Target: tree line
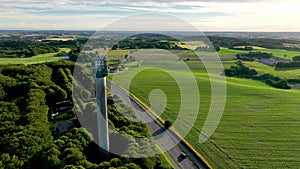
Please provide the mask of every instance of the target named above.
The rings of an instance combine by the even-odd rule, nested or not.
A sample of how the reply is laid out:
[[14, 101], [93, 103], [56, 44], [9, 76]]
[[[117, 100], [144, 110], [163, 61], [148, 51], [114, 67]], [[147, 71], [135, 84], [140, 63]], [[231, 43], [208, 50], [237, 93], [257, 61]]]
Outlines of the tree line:
[[249, 78], [251, 79], [258, 80], [259, 80], [270, 86], [277, 88], [284, 89], [290, 89], [292, 88], [288, 85], [288, 81], [285, 79], [269, 74], [256, 75], [258, 74], [256, 70], [255, 69], [251, 69], [246, 66], [241, 62], [243, 61], [237, 61], [236, 66], [232, 66], [228, 69], [226, 69], [224, 70], [224, 74], [229, 77]]
[[248, 52], [250, 53], [238, 54], [236, 55], [237, 59], [248, 61], [254, 61], [256, 59], [268, 59], [274, 57], [276, 57], [271, 54], [272, 53], [260, 52]]
[[[300, 49], [289, 47], [287, 47], [283, 44], [287, 43], [294, 44], [298, 44], [300, 43], [298, 40], [282, 39], [261, 38], [243, 38], [227, 37], [209, 36], [209, 40], [213, 43], [214, 46], [218, 46], [228, 48], [234, 48], [237, 46], [258, 46], [266, 48], [275, 49], [297, 50], [299, 50]], [[245, 48], [245, 50], [252, 50], [249, 48]]]
[[111, 48], [112, 50], [121, 49], [154, 49], [152, 48], [161, 49], [168, 49], [185, 50], [189, 50], [181, 47], [175, 44], [179, 41], [178, 40], [171, 37], [159, 34], [140, 34], [122, 40], [118, 42]]
[[287, 63], [283, 62], [279, 62], [276, 64], [276, 68], [289, 68], [287, 69], [296, 68], [300, 68], [300, 62], [298, 61], [292, 61], [294, 62], [289, 62]]
[[59, 51], [59, 49], [57, 46], [49, 45], [45, 43], [32, 41], [23, 41], [20, 40], [16, 41], [0, 41], [0, 57], [31, 57], [40, 54], [50, 53], [54, 53]]

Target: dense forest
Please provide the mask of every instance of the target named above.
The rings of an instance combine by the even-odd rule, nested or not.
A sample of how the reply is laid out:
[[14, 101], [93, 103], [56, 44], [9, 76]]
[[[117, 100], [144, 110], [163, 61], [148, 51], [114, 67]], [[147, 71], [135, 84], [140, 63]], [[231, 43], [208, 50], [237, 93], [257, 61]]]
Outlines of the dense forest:
[[[73, 79], [72, 72], [74, 68], [74, 63], [63, 61], [42, 64], [24, 65], [0, 65], [0, 131], [1, 135], [0, 142], [0, 168], [11, 169], [22, 168], [26, 169], [39, 168], [51, 169], [60, 168], [115, 168], [124, 169], [128, 168], [132, 169], [145, 168], [171, 168], [161, 155], [147, 158], [133, 159], [126, 157], [121, 157], [111, 154], [109, 158], [104, 157], [99, 153], [97, 145], [90, 138], [86, 129], [81, 127], [76, 117], [75, 110], [81, 110], [84, 115], [90, 113], [91, 108], [96, 106], [92, 103], [82, 104], [77, 104], [71, 110], [71, 116], [65, 117], [73, 122], [75, 126], [70, 127], [68, 131], [61, 132], [53, 129], [53, 124], [57, 121], [52, 116], [55, 111], [55, 106], [59, 103], [67, 101], [72, 101], [72, 84]], [[120, 99], [117, 104], [112, 101], [112, 97], [108, 97], [110, 126], [114, 127], [117, 132], [124, 133], [125, 146], [129, 149], [124, 148], [124, 153], [138, 154], [145, 153], [153, 149], [152, 143], [133, 143], [130, 138], [135, 136], [144, 137], [148, 137], [148, 129], [144, 123], [135, 123], [124, 117], [116, 110], [115, 106], [122, 106], [127, 113], [133, 117], [135, 116], [131, 109], [125, 106]], [[92, 79], [80, 79], [88, 82], [82, 85], [76, 85], [87, 97], [91, 97], [90, 91], [93, 86]], [[144, 149], [136, 149], [136, 144], [140, 144]], [[81, 69], [80, 73], [87, 73], [85, 69]], [[111, 132], [111, 138], [116, 133]], [[60, 119], [59, 122], [64, 119]]]
[[148, 33], [150, 34], [140, 34], [126, 38], [122, 40], [115, 44], [112, 48], [112, 50], [119, 49], [150, 49], [154, 48], [161, 49], [170, 49], [187, 50], [186, 48], [182, 48], [177, 45], [176, 46], [176, 42], [180, 42], [178, 40], [169, 36], [158, 34], [152, 34]]
[[287, 43], [296, 44], [300, 43], [300, 42], [296, 40], [282, 39], [278, 39], [258, 38], [242, 38], [224, 37], [220, 37], [210, 36], [209, 39], [214, 45], [215, 46], [217, 46], [229, 48], [233, 48], [237, 46], [258, 46], [266, 48], [275, 49], [297, 50], [299, 50], [299, 48], [293, 47], [288, 47], [283, 44]]

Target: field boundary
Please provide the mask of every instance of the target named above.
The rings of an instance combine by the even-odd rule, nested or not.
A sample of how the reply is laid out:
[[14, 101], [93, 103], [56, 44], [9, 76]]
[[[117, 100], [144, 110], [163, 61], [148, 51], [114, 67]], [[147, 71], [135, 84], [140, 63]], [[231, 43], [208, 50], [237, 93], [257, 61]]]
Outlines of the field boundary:
[[[206, 168], [212, 168], [211, 166], [204, 157], [193, 148], [179, 133], [175, 130], [171, 128], [169, 128], [171, 132], [173, 132], [182, 142], [197, 158], [201, 160]], [[152, 110], [143, 102], [138, 98], [134, 95], [119, 85], [118, 86], [119, 88], [129, 94], [130, 98], [131, 97], [146, 109], [156, 118], [157, 118], [163, 125], [165, 120], [164, 120], [160, 117]]]

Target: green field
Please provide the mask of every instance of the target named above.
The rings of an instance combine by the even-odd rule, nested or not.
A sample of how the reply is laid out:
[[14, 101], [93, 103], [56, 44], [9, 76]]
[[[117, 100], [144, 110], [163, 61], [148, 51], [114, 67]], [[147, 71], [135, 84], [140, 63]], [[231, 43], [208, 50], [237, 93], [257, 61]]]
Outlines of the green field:
[[300, 69], [276, 69], [275, 71], [275, 68], [258, 62], [252, 62], [244, 61], [243, 63], [248, 67], [249, 67], [256, 70], [258, 73], [259, 74], [264, 74], [266, 73], [281, 77], [282, 78], [291, 79], [295, 78], [299, 78], [300, 76]]
[[124, 59], [124, 56], [129, 54], [131, 52], [128, 50], [110, 50], [106, 53], [106, 57], [110, 59], [117, 59], [121, 61]]
[[[272, 74], [272, 75], [287, 79], [292, 79], [299, 78], [300, 76], [300, 69], [293, 68], [289, 69], [287, 68], [275, 69], [275, 67], [270, 66], [254, 61], [253, 62], [247, 61], [243, 61], [244, 65], [252, 69], [255, 69], [258, 73], [258, 75], [267, 74]], [[226, 61], [222, 61], [224, 68], [228, 69], [230, 66], [235, 65], [236, 60], [228, 60]]]
[[[216, 131], [208, 141], [202, 144], [198, 142], [200, 133], [207, 115], [210, 105], [211, 94], [210, 83], [204, 67], [200, 62], [190, 61], [188, 64], [193, 70], [198, 83], [201, 101], [200, 108], [196, 123], [186, 138], [200, 154], [204, 156], [214, 168], [297, 168], [300, 164], [300, 118], [299, 114], [300, 106], [300, 90], [281, 90], [270, 87], [261, 82], [247, 79], [231, 78], [227, 78], [227, 99], [225, 109], [220, 123]], [[149, 105], [149, 95], [152, 90], [159, 88], [165, 93], [168, 101], [164, 113], [160, 116], [164, 119], [175, 120], [179, 111], [180, 105], [180, 94], [177, 84], [171, 76], [159, 69], [148, 69], [141, 72], [131, 81], [130, 92]], [[122, 80], [128, 79], [136, 70], [128, 70], [115, 75], [118, 83], [123, 84]], [[180, 70], [173, 70], [173, 73], [184, 76], [186, 75]], [[225, 66], [229, 66], [233, 62], [229, 61]], [[165, 65], [169, 64], [166, 61]], [[184, 101], [189, 102], [189, 100]]]
[[[49, 62], [56, 61], [61, 59], [60, 57], [56, 57], [54, 56], [58, 53], [47, 53], [45, 54], [40, 54], [32, 57], [26, 58], [0, 58], [0, 64], [33, 64], [38, 63]], [[60, 48], [60, 52], [63, 51], [68, 52], [71, 50], [68, 48]]]
[[[288, 59], [292, 59], [295, 56], [299, 56], [300, 54], [300, 52], [293, 51], [289, 51], [280, 49], [268, 49], [263, 48], [259, 49], [254, 49], [250, 52], [263, 52], [272, 53], [274, 56]], [[238, 54], [243, 53], [247, 53], [250, 51], [237, 50], [225, 48], [221, 48], [220, 51], [217, 52], [219, 56], [235, 56]], [[196, 54], [192, 51], [181, 52], [182, 55], [193, 55]], [[202, 52], [197, 52], [197, 54], [210, 54], [213, 52], [208, 52], [200, 51]]]

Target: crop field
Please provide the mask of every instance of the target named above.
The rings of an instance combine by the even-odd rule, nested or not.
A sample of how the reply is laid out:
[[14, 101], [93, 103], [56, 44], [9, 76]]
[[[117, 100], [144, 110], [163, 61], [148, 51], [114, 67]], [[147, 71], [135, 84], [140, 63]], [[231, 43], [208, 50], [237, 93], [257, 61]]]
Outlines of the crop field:
[[75, 39], [73, 38], [67, 38], [62, 37], [58, 38], [47, 38], [44, 40], [55, 41], [71, 41]]
[[[50, 62], [59, 60], [62, 58], [54, 56], [58, 53], [47, 53], [45, 54], [40, 54], [32, 57], [26, 58], [0, 58], [0, 64], [33, 64], [37, 63]], [[68, 48], [60, 48], [60, 52], [61, 51], [69, 52], [71, 50]]]
[[286, 43], [282, 44], [286, 47], [289, 47], [300, 48], [300, 44], [293, 44]]
[[[237, 54], [245, 53], [249, 53], [250, 51], [237, 50], [225, 48], [221, 48], [220, 51], [216, 52], [202, 51], [197, 52], [197, 54], [204, 55], [214, 55], [218, 54], [219, 55], [221, 60], [230, 60], [234, 59]], [[258, 47], [254, 47], [254, 49], [250, 52], [263, 52], [272, 53], [274, 56], [283, 58], [287, 59], [291, 59], [295, 56], [300, 56], [300, 52], [294, 51], [290, 51], [279, 49], [270, 49]], [[123, 60], [125, 55], [136, 51], [136, 49], [134, 50], [109, 50], [106, 55], [106, 57], [110, 59], [114, 59]], [[183, 51], [185, 52], [173, 50], [175, 51], [171, 51], [176, 54], [180, 57], [184, 59], [188, 58], [192, 60], [198, 60], [198, 57], [194, 51]], [[192, 42], [186, 44], [186, 45], [190, 45], [194, 47], [195, 49], [194, 43], [200, 44], [196, 41], [190, 41]], [[182, 47], [188, 47], [183, 45]]]
[[[288, 59], [292, 59], [295, 56], [299, 56], [300, 54], [300, 52], [294, 51], [289, 51], [281, 49], [272, 49], [260, 48], [256, 48], [251, 51], [252, 52], [263, 52], [272, 53], [274, 56]], [[236, 56], [237, 54], [244, 53], [249, 53], [250, 51], [237, 50], [225, 48], [221, 48], [220, 51], [217, 52], [219, 56]], [[182, 52], [181, 55], [194, 55], [196, 54], [192, 51], [184, 51], [186, 52]], [[209, 52], [201, 51], [196, 53], [200, 54], [210, 54], [213, 52]]]
[[124, 56], [129, 54], [131, 52], [128, 50], [110, 50], [106, 53], [106, 57], [112, 59], [117, 59], [121, 61], [124, 59]]
[[194, 50], [198, 47], [200, 46], [201, 47], [205, 47], [208, 45], [206, 44], [202, 41], [187, 41], [185, 42], [176, 44], [179, 46], [183, 48], [186, 48]]
[[[270, 87], [261, 82], [247, 79], [231, 78], [227, 78], [227, 97], [225, 109], [220, 124], [212, 136], [205, 143], [199, 144], [199, 135], [207, 116], [211, 101], [211, 94], [210, 81], [202, 63], [197, 61], [190, 61], [186, 62], [192, 70], [197, 82], [200, 95], [200, 107], [196, 122], [186, 138], [199, 153], [203, 155], [208, 162], [215, 168], [290, 168], [300, 165], [300, 118], [299, 114], [300, 106], [300, 90], [283, 90]], [[177, 83], [170, 75], [159, 69], [151, 68], [142, 71], [135, 76], [130, 84], [130, 92], [150, 106], [149, 95], [155, 89], [160, 89], [164, 92], [167, 99], [166, 107], [164, 111], [161, 115], [162, 119], [174, 121], [177, 117], [181, 105], [180, 92]], [[122, 79], [127, 79], [142, 67], [135, 69], [131, 69], [114, 75], [121, 86], [123, 84]], [[173, 73], [183, 76], [185, 76], [185, 72], [181, 70], [172, 70]], [[224, 64], [225, 68], [234, 62], [228, 61]], [[165, 65], [169, 64], [166, 61]], [[189, 100], [184, 101], [189, 103]], [[144, 66], [151, 66], [146, 64]], [[180, 130], [180, 128], [175, 129]]]

